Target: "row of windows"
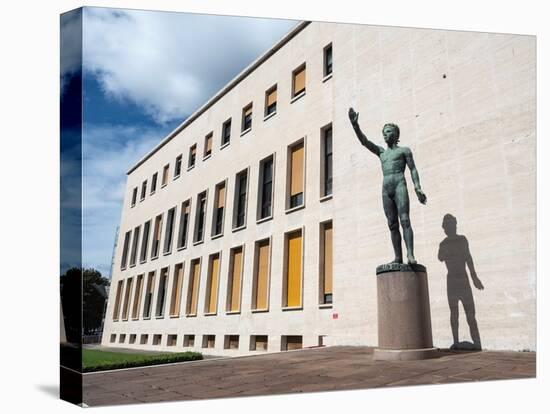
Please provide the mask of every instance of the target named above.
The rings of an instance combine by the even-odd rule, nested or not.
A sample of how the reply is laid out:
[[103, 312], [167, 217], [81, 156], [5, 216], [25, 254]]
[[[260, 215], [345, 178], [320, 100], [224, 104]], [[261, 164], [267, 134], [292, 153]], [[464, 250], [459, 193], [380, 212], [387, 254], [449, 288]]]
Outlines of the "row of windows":
[[[281, 338], [281, 351], [299, 349], [303, 348], [303, 343], [302, 336], [292, 335], [283, 335]], [[268, 335], [250, 335], [248, 350], [253, 351], [268, 351]], [[223, 349], [229, 349], [238, 350], [240, 343], [240, 335], [223, 335], [224, 342]], [[215, 348], [216, 342], [216, 335], [212, 334], [203, 334], [200, 346], [203, 348]], [[183, 341], [179, 346], [188, 347], [195, 347], [195, 334], [187, 334], [183, 336]], [[177, 334], [166, 334], [166, 347], [178, 346], [178, 336]], [[163, 334], [153, 334], [151, 344], [158, 346], [163, 344]], [[150, 334], [141, 334], [139, 340], [139, 345], [149, 345]], [[118, 344], [126, 344], [127, 335], [123, 333], [118, 335]], [[128, 344], [136, 344], [137, 338], [137, 334], [130, 334], [128, 337]], [[110, 334], [110, 340], [111, 344], [117, 342], [117, 334]], [[319, 336], [319, 346], [323, 346], [323, 336]]]
[[[169, 303], [169, 316], [173, 318], [180, 316], [184, 286], [184, 262], [173, 265], [171, 281], [169, 280], [170, 266], [160, 269], [157, 282], [157, 272], [153, 271], [117, 281], [113, 314], [113, 320], [127, 320], [150, 319], [154, 311], [155, 318], [164, 318], [166, 305]], [[304, 229], [298, 229], [284, 234], [284, 259], [282, 307], [301, 309], [303, 305], [303, 243]], [[251, 311], [268, 311], [271, 279], [271, 238], [255, 241], [252, 275]], [[332, 304], [333, 280], [333, 242], [332, 221], [320, 223], [319, 252], [319, 305]], [[225, 313], [241, 313], [245, 245], [230, 248], [225, 299]], [[203, 315], [214, 315], [218, 313], [221, 251], [208, 255]], [[187, 317], [196, 316], [198, 311], [198, 300], [201, 277], [202, 258], [191, 259], [188, 269], [184, 312]]]
[[[292, 72], [292, 82], [291, 99], [294, 100], [304, 95], [306, 91], [306, 63], [304, 63]], [[277, 110], [277, 83], [265, 92], [264, 113], [265, 118], [273, 116]], [[252, 101], [242, 109], [241, 120], [241, 135], [243, 135], [251, 130], [252, 126], [253, 105]], [[332, 74], [332, 43], [324, 48], [323, 71], [325, 78]], [[231, 134], [232, 119], [230, 118], [222, 124], [221, 143], [221, 148], [229, 145]], [[203, 160], [208, 159], [212, 153], [213, 131], [205, 136], [203, 149]], [[197, 145], [195, 142], [189, 149], [187, 164], [187, 169], [190, 170], [195, 166], [197, 155]], [[174, 166], [173, 179], [179, 178], [182, 173], [183, 155], [181, 154], [176, 157]], [[161, 188], [167, 185], [169, 181], [170, 169], [170, 163], [163, 167], [161, 179]], [[150, 190], [151, 195], [155, 193], [157, 188], [158, 173], [154, 173], [151, 179]], [[140, 202], [145, 199], [147, 191], [147, 179], [141, 184], [140, 197]], [[131, 203], [132, 208], [136, 204], [138, 195], [138, 187], [135, 187], [132, 192]]]
[[[164, 255], [171, 253], [175, 235], [177, 249], [187, 248], [190, 223], [191, 199], [187, 199], [181, 204], [178, 230], [175, 234], [177, 206], [170, 208], [166, 214], [166, 221], [164, 229], [164, 245], [161, 246], [163, 219], [164, 214], [157, 215], [154, 220], [148, 220], [143, 226], [143, 235], [140, 226], [126, 232], [124, 237], [121, 261], [121, 270], [127, 269], [128, 259], [131, 267], [136, 265], [139, 252], [139, 260], [141, 264], [147, 261], [149, 252], [152, 260], [159, 256], [161, 247]], [[287, 154], [287, 190], [285, 208], [287, 212], [304, 206], [305, 148], [305, 141], [302, 139], [288, 147]], [[275, 154], [260, 161], [259, 169], [257, 209], [256, 218], [259, 222], [273, 217], [274, 161]], [[233, 200], [232, 230], [245, 228], [248, 197], [249, 168], [236, 173]], [[332, 126], [329, 125], [321, 129], [321, 194], [324, 199], [332, 194]], [[222, 237], [225, 217], [227, 179], [215, 185], [211, 231], [211, 238]], [[201, 243], [204, 239], [208, 193], [206, 190], [197, 195], [193, 236], [193, 244]], [[152, 237], [151, 248], [148, 245], [152, 227]], [[141, 234], [141, 248], [138, 247]]]

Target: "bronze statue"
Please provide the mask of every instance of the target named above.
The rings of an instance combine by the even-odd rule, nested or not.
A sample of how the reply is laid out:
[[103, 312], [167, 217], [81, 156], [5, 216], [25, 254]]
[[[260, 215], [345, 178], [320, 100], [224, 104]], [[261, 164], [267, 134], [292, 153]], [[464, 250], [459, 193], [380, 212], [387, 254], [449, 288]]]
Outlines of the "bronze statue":
[[413, 235], [409, 217], [409, 199], [406, 181], [404, 174], [405, 166], [409, 166], [417, 197], [422, 204], [426, 204], [427, 198], [421, 188], [419, 177], [413, 158], [411, 150], [406, 147], [398, 147], [400, 131], [397, 125], [389, 123], [384, 126], [382, 131], [384, 139], [387, 145], [387, 149], [377, 145], [367, 139], [361, 130], [358, 121], [359, 113], [350, 108], [349, 113], [350, 121], [359, 140], [365, 147], [380, 158], [382, 166], [383, 176], [382, 197], [384, 210], [390, 231], [395, 257], [391, 263], [399, 264], [403, 263], [401, 236], [399, 228], [399, 221], [403, 230], [403, 237], [407, 251], [408, 263], [412, 265], [417, 263], [414, 256]]

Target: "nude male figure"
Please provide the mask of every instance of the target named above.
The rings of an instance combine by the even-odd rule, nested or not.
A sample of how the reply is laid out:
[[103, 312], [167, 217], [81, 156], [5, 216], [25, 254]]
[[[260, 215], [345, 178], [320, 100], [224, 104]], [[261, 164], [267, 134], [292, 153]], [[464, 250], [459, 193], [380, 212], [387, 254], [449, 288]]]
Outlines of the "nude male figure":
[[406, 147], [398, 147], [400, 131], [398, 126], [394, 124], [385, 124], [382, 133], [387, 146], [386, 150], [368, 140], [361, 130], [358, 121], [359, 113], [350, 108], [348, 115], [354, 130], [361, 144], [380, 158], [382, 166], [383, 176], [382, 197], [384, 210], [390, 231], [395, 257], [391, 263], [403, 263], [401, 236], [399, 228], [399, 221], [403, 230], [403, 237], [407, 251], [408, 264], [416, 264], [417, 262], [414, 256], [413, 233], [409, 217], [409, 199], [406, 180], [404, 175], [405, 167], [409, 167], [416, 194], [420, 203], [425, 204], [428, 199], [421, 188], [419, 177], [413, 158], [411, 150]]

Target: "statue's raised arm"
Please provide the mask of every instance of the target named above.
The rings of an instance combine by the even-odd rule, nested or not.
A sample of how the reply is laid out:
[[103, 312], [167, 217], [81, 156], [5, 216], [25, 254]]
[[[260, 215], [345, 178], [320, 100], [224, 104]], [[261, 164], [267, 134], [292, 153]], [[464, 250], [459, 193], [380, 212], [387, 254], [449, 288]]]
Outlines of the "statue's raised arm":
[[359, 113], [352, 108], [350, 108], [348, 113], [350, 121], [359, 141], [363, 145], [373, 153], [379, 157], [383, 149], [367, 139], [367, 138], [361, 130], [358, 121]]

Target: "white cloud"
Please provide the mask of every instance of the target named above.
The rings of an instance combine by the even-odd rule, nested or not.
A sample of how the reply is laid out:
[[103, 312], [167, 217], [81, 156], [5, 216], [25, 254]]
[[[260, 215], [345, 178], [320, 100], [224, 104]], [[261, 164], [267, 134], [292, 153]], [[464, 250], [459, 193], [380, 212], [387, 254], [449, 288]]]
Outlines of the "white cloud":
[[83, 242], [83, 262], [90, 266], [98, 268], [105, 271], [109, 266], [116, 228], [119, 223], [126, 182], [126, 171], [139, 159], [158, 143], [160, 134], [159, 128], [150, 128], [110, 125], [95, 126], [85, 125], [83, 132], [83, 145], [82, 149], [83, 157], [82, 166], [83, 184], [82, 188]]
[[140, 106], [159, 123], [175, 120], [181, 120], [195, 110], [243, 68], [282, 37], [297, 22], [284, 20], [188, 14], [181, 13], [85, 8], [83, 45], [84, 53], [84, 70], [97, 76], [105, 93], [114, 98], [132, 102]]

